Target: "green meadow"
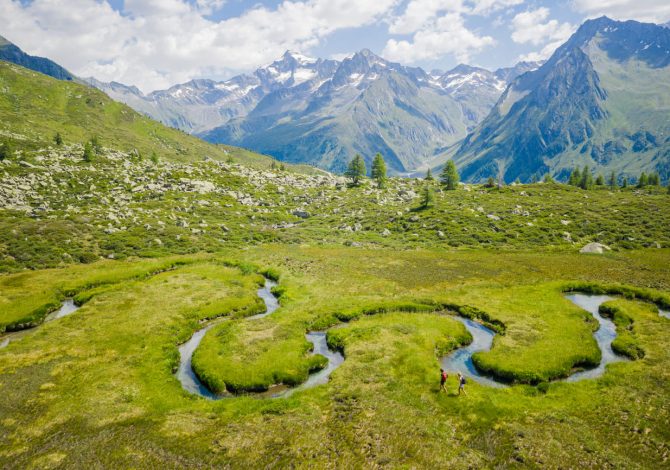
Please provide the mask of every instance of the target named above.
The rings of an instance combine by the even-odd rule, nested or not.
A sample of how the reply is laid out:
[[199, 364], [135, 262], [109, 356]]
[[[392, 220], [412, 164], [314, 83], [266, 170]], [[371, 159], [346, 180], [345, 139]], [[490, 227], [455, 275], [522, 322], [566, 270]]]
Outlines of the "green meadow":
[[[4, 275], [2, 320], [7, 323], [67, 296], [78, 295], [83, 307], [67, 317], [44, 324], [0, 350], [0, 462], [18, 467], [287, 466], [419, 466], [480, 467], [515, 466], [547, 467], [605, 466], [658, 468], [668, 462], [670, 436], [668, 320], [659, 316], [656, 304], [670, 301], [670, 252], [660, 249], [593, 255], [476, 250], [458, 251], [366, 249], [362, 248], [267, 245], [246, 250], [163, 260], [131, 259]], [[470, 341], [468, 332], [452, 317], [461, 311], [485, 317], [500, 329], [491, 351], [477, 355], [478, 366], [514, 380], [508, 388], [491, 388], [469, 381], [466, 396], [457, 396], [455, 379], [449, 378], [447, 394], [439, 392], [439, 357]], [[644, 354], [610, 365], [602, 378], [572, 383], [557, 380], [588, 358], [598, 362], [592, 317], [565, 299], [562, 292], [576, 288], [622, 294], [606, 305], [617, 326], [622, 351], [632, 344]], [[249, 392], [282, 382], [291, 385], [303, 381], [311, 369], [320, 367], [304, 337], [305, 331], [330, 328], [327, 341], [347, 358], [326, 384], [299, 391], [286, 398], [260, 398]], [[173, 374], [179, 360], [177, 347], [214, 316], [223, 320], [208, 332], [193, 358], [196, 371], [216, 388], [229, 387], [237, 396], [212, 401], [187, 393]], [[268, 317], [253, 321], [245, 318], [264, 309], [255, 293], [267, 269], [279, 278], [280, 308]]]

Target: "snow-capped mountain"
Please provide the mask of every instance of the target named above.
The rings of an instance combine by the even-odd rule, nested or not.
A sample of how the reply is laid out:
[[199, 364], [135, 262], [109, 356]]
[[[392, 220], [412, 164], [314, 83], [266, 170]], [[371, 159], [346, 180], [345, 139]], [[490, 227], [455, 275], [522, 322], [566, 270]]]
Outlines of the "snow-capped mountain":
[[209, 141], [241, 145], [286, 161], [312, 163], [331, 170], [341, 170], [354, 153], [360, 153], [369, 159], [378, 151], [383, 152], [394, 172], [406, 172], [464, 137], [486, 116], [504, 90], [508, 82], [534, 65], [528, 64], [493, 72], [480, 68], [461, 65], [445, 73], [437, 74], [387, 61], [365, 49], [340, 61], [319, 59], [288, 51], [278, 60], [249, 74], [240, 75], [226, 81], [196, 80], [144, 95], [136, 88], [114, 83], [101, 83], [92, 78], [87, 81], [114, 98], [166, 124], [201, 136]]
[[542, 67], [514, 79], [491, 112], [463, 142], [452, 155], [464, 179], [480, 181], [502, 173], [507, 181], [516, 180], [528, 181], [548, 173], [565, 180], [574, 167], [587, 165], [598, 172], [636, 177], [643, 171], [657, 171], [665, 182], [670, 176], [670, 57], [670, 30], [658, 25], [633, 21], [617, 21], [603, 17], [586, 21], [552, 56]]

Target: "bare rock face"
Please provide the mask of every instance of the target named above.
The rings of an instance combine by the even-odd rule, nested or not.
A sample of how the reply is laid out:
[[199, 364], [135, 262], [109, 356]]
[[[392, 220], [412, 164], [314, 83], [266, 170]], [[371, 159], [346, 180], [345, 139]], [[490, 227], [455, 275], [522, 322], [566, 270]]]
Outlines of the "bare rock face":
[[607, 246], [596, 242], [591, 242], [586, 245], [580, 249], [580, 253], [589, 253], [602, 254], [605, 250], [609, 251], [611, 249]]

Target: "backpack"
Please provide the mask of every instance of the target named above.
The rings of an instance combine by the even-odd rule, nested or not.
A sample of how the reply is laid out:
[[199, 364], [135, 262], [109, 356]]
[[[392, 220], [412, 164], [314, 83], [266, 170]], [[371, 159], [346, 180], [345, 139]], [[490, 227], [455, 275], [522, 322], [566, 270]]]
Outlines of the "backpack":
[[461, 382], [464, 386], [467, 382], [465, 375], [464, 377], [463, 375]]

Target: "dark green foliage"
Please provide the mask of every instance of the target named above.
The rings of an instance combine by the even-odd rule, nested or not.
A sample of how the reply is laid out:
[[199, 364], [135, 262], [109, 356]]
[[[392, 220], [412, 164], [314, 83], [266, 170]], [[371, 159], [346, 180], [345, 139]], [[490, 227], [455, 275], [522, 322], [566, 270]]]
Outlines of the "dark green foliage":
[[426, 173], [425, 180], [429, 181], [433, 181], [434, 179], [431, 169], [429, 168]]
[[378, 188], [383, 188], [387, 180], [387, 171], [386, 164], [381, 154], [382, 153], [377, 153], [372, 163], [371, 172], [371, 177], [377, 182]]
[[627, 188], [628, 186], [628, 178], [624, 176], [622, 183], [622, 188]]
[[494, 188], [495, 186], [495, 182], [494, 178], [490, 176], [487, 180], [487, 182], [485, 185], [485, 187], [490, 188]]
[[86, 162], [92, 162], [94, 159], [94, 153], [93, 146], [91, 142], [87, 142], [84, 146], [83, 156], [83, 160]]
[[160, 162], [159, 157], [155, 151], [151, 153], [151, 159], [152, 163], [157, 164]]
[[12, 142], [7, 141], [1, 144], [0, 145], [0, 161], [7, 159], [5, 158], [10, 158], [13, 154], [13, 147], [11, 143]]
[[95, 134], [91, 139], [90, 141], [92, 148], [96, 155], [101, 155], [102, 153], [102, 145], [101, 145], [99, 137]]
[[659, 186], [660, 184], [660, 176], [657, 171], [652, 173], [648, 175], [648, 185], [653, 186]]
[[435, 202], [435, 196], [433, 187], [427, 184], [422, 187], [421, 194], [421, 208], [425, 209], [434, 206]]
[[352, 180], [352, 184], [356, 186], [360, 184], [362, 178], [364, 178], [366, 174], [366, 168], [365, 163], [362, 157], [357, 153], [354, 158], [350, 162], [348, 167], [344, 175]]
[[447, 190], [456, 190], [459, 180], [459, 175], [453, 160], [449, 160], [446, 164], [441, 174], [440, 180]]
[[599, 173], [595, 181], [595, 185], [598, 186], [603, 186], [605, 185], [605, 181], [603, 175]]
[[54, 137], [54, 141], [55, 145], [60, 146], [63, 144], [63, 140], [61, 134], [58, 132], [57, 132]]
[[581, 179], [579, 184], [579, 188], [587, 190], [592, 188], [594, 183], [593, 181], [593, 177], [588, 165], [586, 165], [583, 170], [581, 175]]
[[572, 172], [568, 181], [568, 185], [569, 184], [573, 186], [579, 186], [579, 185], [582, 180], [582, 175], [579, 169], [580, 168], [574, 168]]
[[613, 171], [612, 170], [609, 181], [609, 185], [610, 189], [615, 189], [617, 185], [617, 181], [615, 172]]
[[545, 174], [543, 179], [544, 183], [553, 183], [555, 182], [551, 174], [547, 173], [548, 174]]
[[643, 188], [649, 184], [648, 178], [645, 172], [642, 172], [638, 180], [637, 188]]

